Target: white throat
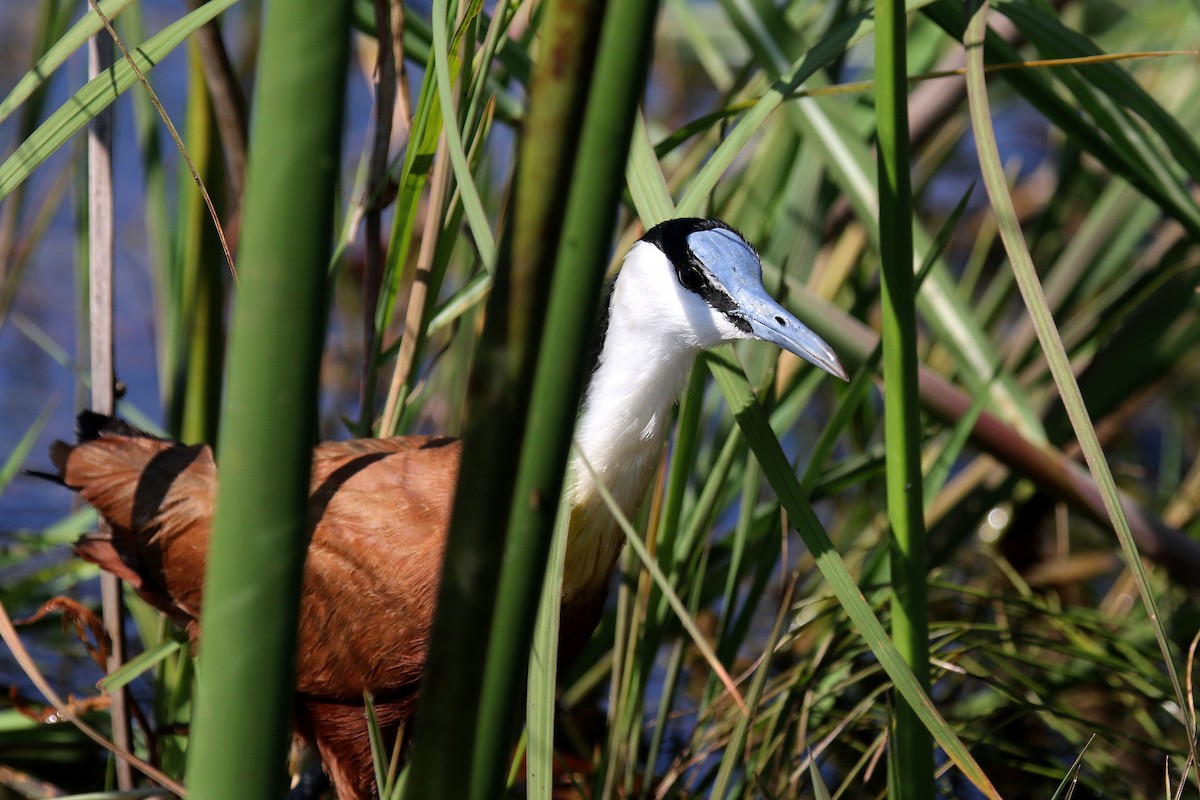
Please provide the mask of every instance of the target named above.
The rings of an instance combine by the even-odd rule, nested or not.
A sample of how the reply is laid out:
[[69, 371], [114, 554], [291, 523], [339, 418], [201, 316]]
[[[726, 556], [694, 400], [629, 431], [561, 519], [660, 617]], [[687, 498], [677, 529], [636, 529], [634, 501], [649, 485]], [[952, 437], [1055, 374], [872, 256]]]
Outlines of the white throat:
[[573, 501], [577, 502], [594, 490], [594, 477], [602, 480], [624, 509], [630, 503], [636, 506], [642, 497], [628, 497], [624, 483], [652, 466], [664, 437], [673, 405], [678, 398], [698, 351], [633, 328], [614, 296], [609, 329], [594, 373], [588, 386], [576, 432], [577, 451], [572, 459]]
[[612, 292], [605, 340], [585, 395], [568, 476], [570, 518], [562, 602], [591, 604], [593, 611], [602, 604], [609, 578], [625, 538], [598, 488], [604, 486], [626, 518], [638, 510], [661, 452], [672, 410], [699, 351], [739, 339], [762, 339], [802, 356], [829, 373], [845, 379], [847, 374], [828, 345], [765, 292], [761, 284], [761, 265], [752, 247], [734, 230], [717, 221], [679, 219], [655, 227], [629, 251]]

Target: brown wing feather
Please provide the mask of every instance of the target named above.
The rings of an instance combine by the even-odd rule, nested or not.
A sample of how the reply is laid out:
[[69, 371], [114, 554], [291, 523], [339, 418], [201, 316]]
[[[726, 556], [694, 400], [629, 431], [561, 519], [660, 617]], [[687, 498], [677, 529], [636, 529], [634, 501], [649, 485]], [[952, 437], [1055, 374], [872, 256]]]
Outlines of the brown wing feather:
[[[377, 692], [401, 689], [418, 678], [433, 610], [461, 449], [457, 440], [431, 437], [394, 437], [323, 443], [314, 452], [310, 501], [312, 537], [306, 564], [300, 626], [299, 692], [356, 701], [367, 687]], [[127, 580], [157, 607], [197, 631], [205, 566], [216, 487], [216, 470], [210, 449], [141, 436], [105, 434], [77, 445], [55, 444], [52, 457], [65, 484], [78, 491], [113, 526], [111, 537], [87, 536], [76, 545], [80, 555]]]
[[402, 437], [320, 445], [314, 460], [310, 506], [314, 528], [306, 565], [299, 634], [296, 721], [299, 732], [315, 743], [341, 800], [357, 800], [374, 797], [374, 770], [362, 703], [363, 691], [371, 691], [386, 748], [391, 747], [412, 710], [426, 655], [462, 446], [456, 440]]
[[322, 444], [316, 463], [310, 505], [314, 526], [307, 562], [301, 612], [298, 690], [307, 694], [358, 701], [366, 688], [378, 694], [401, 691], [418, 680], [435, 603], [461, 448], [457, 440], [402, 437], [390, 439], [354, 441], [342, 449]]

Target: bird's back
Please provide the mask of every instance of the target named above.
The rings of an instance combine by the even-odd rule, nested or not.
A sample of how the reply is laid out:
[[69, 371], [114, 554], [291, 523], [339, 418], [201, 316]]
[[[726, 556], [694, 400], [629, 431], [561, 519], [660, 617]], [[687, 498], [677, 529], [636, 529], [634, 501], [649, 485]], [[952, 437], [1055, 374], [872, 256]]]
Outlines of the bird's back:
[[461, 451], [459, 440], [427, 437], [397, 437], [322, 444], [314, 453], [310, 513], [312, 536], [307, 558], [302, 599], [297, 691], [313, 695], [360, 701], [363, 691], [402, 691], [419, 678], [435, 606]]

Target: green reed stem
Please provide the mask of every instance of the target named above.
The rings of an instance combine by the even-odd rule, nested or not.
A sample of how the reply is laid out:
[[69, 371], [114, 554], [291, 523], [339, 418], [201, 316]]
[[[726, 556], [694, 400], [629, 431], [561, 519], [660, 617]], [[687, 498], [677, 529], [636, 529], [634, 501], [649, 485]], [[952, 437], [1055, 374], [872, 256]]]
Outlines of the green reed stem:
[[[634, 112], [642, 91], [657, 3], [620, 0], [612, 3], [552, 4], [548, 9], [542, 60], [534, 68], [530, 107], [518, 170], [514, 226], [497, 271], [497, 289], [510, 280], [506, 335], [524, 346], [522, 363], [507, 355], [517, 400], [504, 410], [519, 423], [511, 427], [481, 407], [470, 422], [452, 532], [418, 728], [422, 729], [423, 748], [414, 761], [410, 797], [464, 797], [494, 798], [504, 776], [553, 524], [584, 374], [578, 354], [587, 347], [592, 315], [581, 310], [595, 308], [612, 235], [608, 223], [617, 208]], [[479, 459], [469, 457], [473, 443], [498, 442], [497, 429], [506, 428], [523, 433], [518, 473], [505, 494], [497, 491], [497, 476], [512, 468], [513, 450], [494, 450]], [[485, 570], [503, 562], [500, 577], [464, 582], [463, 564], [482, 562]], [[488, 623], [492, 631], [485, 661], [463, 657], [488, 641]], [[496, 518], [509, 517], [507, 545], [496, 533]], [[480, 553], [497, 549], [503, 546], [503, 558], [487, 563]], [[473, 731], [472, 752], [463, 753], [463, 730]], [[468, 537], [482, 539], [463, 552]], [[466, 638], [462, 649], [447, 643]], [[545, 333], [538, 325], [545, 307]], [[485, 351], [480, 361], [496, 358]], [[522, 388], [530, 399], [520, 403]]]
[[[904, 5], [893, 0], [881, 0], [876, 5], [876, 106], [880, 245], [882, 280], [882, 329], [885, 424], [887, 508], [893, 534], [892, 563], [892, 637], [903, 658], [926, 691], [929, 687], [929, 664], [925, 541], [922, 496], [920, 417], [912, 226], [912, 200], [907, 105], [906, 22]], [[932, 738], [911, 707], [897, 696], [893, 726], [892, 783], [902, 800], [933, 798]]]
[[256, 91], [253, 161], [249, 164], [243, 237], [239, 257], [241, 284], [231, 331], [228, 390], [221, 435], [220, 490], [213, 529], [202, 619], [205, 639], [199, 662], [200, 689], [188, 763], [189, 796], [200, 800], [282, 797], [284, 759], [291, 708], [299, 590], [307, 540], [309, 469], [319, 363], [324, 337], [324, 291], [331, 243], [333, 199], [338, 173], [350, 6], [316, 0], [279, 0], [267, 8]]
[[[181, 198], [178, 229], [180, 240], [173, 269], [178, 291], [167, 301], [175, 304], [170, 313], [175, 328], [168, 345], [172, 350], [170, 360], [178, 368], [163, 378], [170, 383], [169, 429], [185, 442], [215, 442], [217, 437], [222, 378], [223, 320], [224, 295], [221, 274], [225, 266], [220, 243], [198, 187], [192, 181], [184, 166], [179, 182]], [[209, 94], [204, 81], [198, 50], [194, 46], [189, 49], [189, 84], [186, 133], [190, 158], [204, 181], [214, 203], [223, 208], [223, 161]]]
[[[501, 562], [512, 565], [520, 559], [507, 551], [503, 521], [510, 516], [552, 271], [575, 157], [599, 35], [596, 25], [604, 3], [595, 0], [578, 5], [550, 3], [542, 29], [542, 51], [562, 57], [538, 62], [531, 82], [529, 110], [520, 148], [513, 213], [500, 241], [485, 325], [472, 372], [468, 414], [464, 429], [464, 453], [416, 724], [421, 733], [421, 747], [415, 751], [406, 788], [406, 798], [496, 797], [503, 777], [519, 690], [519, 661], [529, 655], [533, 612], [527, 611], [525, 627], [497, 610]], [[535, 600], [548, 547], [546, 542], [521, 569], [533, 568], [529, 588]], [[488, 664], [489, 642], [497, 619], [503, 631], [498, 663]], [[553, 519], [557, 494], [542, 493], [542, 509]], [[445, 28], [446, 3], [435, 4], [435, 26]], [[444, 108], [447, 121], [457, 118], [453, 109]]]

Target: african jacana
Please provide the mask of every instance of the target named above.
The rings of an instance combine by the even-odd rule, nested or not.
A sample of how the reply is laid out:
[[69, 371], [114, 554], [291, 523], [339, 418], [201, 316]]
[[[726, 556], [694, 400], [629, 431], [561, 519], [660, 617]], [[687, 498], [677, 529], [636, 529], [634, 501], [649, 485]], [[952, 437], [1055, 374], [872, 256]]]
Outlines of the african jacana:
[[[313, 454], [310, 504], [313, 529], [304, 576], [296, 686], [296, 727], [301, 736], [315, 744], [342, 800], [372, 797], [374, 777], [362, 704], [363, 690], [371, 690], [385, 734], [393, 737], [415, 703], [437, 592], [461, 449], [457, 440], [418, 436], [322, 443]], [[623, 537], [594, 484], [601, 479], [627, 515], [642, 502], [671, 414], [698, 351], [731, 341], [756, 338], [771, 342], [844, 379], [847, 375], [830, 347], [764, 291], [758, 255], [739, 233], [721, 221], [688, 218], [669, 221], [650, 229], [629, 251], [610, 295], [602, 345], [577, 424], [578, 451], [571, 462], [568, 487], [571, 515], [562, 602], [563, 660], [569, 660], [590, 636], [599, 620]], [[76, 546], [79, 555], [128, 581], [144, 598], [199, 636], [202, 579], [218, 475], [209, 447], [161, 440], [116, 420], [86, 412], [79, 417], [79, 444], [54, 443], [50, 454], [63, 484], [80, 492], [111, 524], [112, 536], [85, 536]]]

